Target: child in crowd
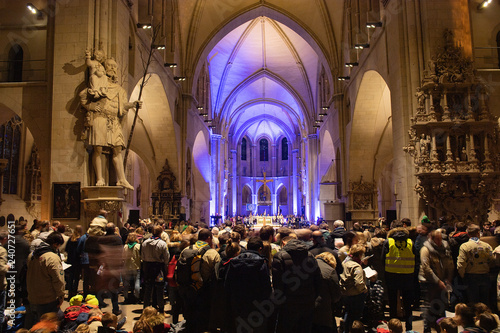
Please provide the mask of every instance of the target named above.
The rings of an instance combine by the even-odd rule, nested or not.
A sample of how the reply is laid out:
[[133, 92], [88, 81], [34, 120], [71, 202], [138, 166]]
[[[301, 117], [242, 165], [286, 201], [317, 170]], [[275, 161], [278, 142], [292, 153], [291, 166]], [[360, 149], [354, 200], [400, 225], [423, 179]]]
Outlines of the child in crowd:
[[58, 331], [60, 322], [58, 318], [56, 313], [52, 312], [51, 313], [47, 313], [43, 314], [40, 318], [40, 321], [33, 326], [30, 331], [31, 333], [38, 332], [48, 333], [51, 332], [56, 332]]
[[378, 273], [369, 278], [368, 286], [369, 290], [368, 296], [365, 302], [365, 307], [363, 317], [364, 322], [367, 324], [369, 330], [377, 327], [380, 322], [384, 317], [383, 311], [384, 307], [383, 299], [384, 295], [384, 290], [383, 286], [382, 281], [378, 279]]
[[115, 333], [117, 330], [118, 319], [116, 315], [111, 313], [107, 312], [103, 313], [101, 321], [102, 325], [102, 326], [98, 327], [98, 333]]
[[392, 318], [388, 323], [389, 332], [392, 333], [403, 333], [403, 326], [400, 320], [396, 318]]
[[354, 320], [350, 332], [351, 333], [363, 333], [365, 332], [364, 325], [361, 321], [357, 320]]
[[441, 333], [458, 333], [458, 327], [456, 322], [451, 318], [443, 318], [439, 323], [439, 327], [441, 331]]
[[81, 324], [76, 328], [75, 332], [78, 333], [90, 333], [90, 330], [89, 325], [85, 324]]

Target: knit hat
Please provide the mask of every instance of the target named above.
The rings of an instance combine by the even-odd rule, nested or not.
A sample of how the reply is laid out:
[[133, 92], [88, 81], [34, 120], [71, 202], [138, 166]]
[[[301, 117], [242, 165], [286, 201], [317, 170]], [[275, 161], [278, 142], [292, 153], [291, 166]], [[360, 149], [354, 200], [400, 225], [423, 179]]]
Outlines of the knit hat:
[[87, 304], [94, 305], [99, 305], [99, 303], [96, 297], [96, 296], [89, 294], [88, 294], [85, 300]]
[[421, 223], [424, 224], [429, 224], [431, 223], [429, 219], [426, 215], [424, 215], [421, 220]]
[[80, 306], [83, 300], [83, 296], [81, 295], [77, 295], [73, 297], [72, 297], [69, 302], [71, 306]]

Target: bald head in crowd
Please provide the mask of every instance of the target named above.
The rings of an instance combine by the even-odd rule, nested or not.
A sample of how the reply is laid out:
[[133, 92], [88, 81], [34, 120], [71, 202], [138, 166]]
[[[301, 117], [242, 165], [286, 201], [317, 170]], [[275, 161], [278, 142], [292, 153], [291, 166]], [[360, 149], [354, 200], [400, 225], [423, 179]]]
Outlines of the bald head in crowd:
[[295, 231], [296, 234], [298, 239], [302, 241], [306, 241], [306, 242], [311, 240], [312, 232], [310, 229], [299, 229]]
[[312, 234], [312, 238], [314, 243], [317, 244], [323, 244], [324, 242], [324, 238], [322, 232], [318, 230], [319, 231], [314, 231]]

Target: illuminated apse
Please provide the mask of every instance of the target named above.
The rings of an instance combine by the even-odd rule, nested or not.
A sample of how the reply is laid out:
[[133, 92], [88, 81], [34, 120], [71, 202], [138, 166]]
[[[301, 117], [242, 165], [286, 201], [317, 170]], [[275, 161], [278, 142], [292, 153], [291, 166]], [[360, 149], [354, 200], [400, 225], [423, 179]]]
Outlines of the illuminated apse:
[[[211, 118], [220, 125], [212, 131], [212, 150], [215, 144], [220, 144], [221, 149], [227, 149], [229, 164], [223, 166], [223, 178], [221, 182], [214, 177], [210, 180], [212, 192], [210, 214], [231, 215], [266, 214], [271, 215], [304, 214], [312, 218], [319, 216], [319, 207], [308, 208], [308, 202], [317, 201], [319, 194], [319, 184], [310, 184], [311, 165], [317, 165], [317, 142], [316, 131], [313, 127], [318, 105], [317, 81], [323, 65], [313, 47], [303, 38], [305, 31], [295, 31], [283, 24], [267, 17], [257, 17], [240, 25], [223, 37], [207, 55], [211, 95]], [[212, 167], [218, 163], [212, 152]]]

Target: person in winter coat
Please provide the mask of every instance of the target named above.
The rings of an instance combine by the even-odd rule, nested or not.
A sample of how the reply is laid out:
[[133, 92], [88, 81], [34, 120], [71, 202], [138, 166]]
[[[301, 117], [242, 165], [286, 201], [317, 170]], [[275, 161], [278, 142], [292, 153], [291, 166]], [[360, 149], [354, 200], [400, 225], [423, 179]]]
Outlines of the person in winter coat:
[[356, 244], [359, 242], [359, 238], [356, 232], [350, 231], [343, 235], [343, 238], [344, 246], [340, 248], [338, 253], [340, 262], [343, 262], [349, 254], [350, 248], [351, 246]]
[[[139, 300], [140, 288], [140, 273], [141, 262], [140, 245], [137, 240], [137, 233], [129, 233], [127, 237], [126, 243], [124, 246], [124, 270], [122, 278], [123, 279], [125, 303], [130, 304], [131, 302], [135, 302]], [[131, 300], [131, 291], [134, 298], [136, 299]]]
[[404, 314], [406, 325], [406, 330], [412, 330], [412, 305], [414, 297], [415, 287], [414, 279], [416, 272], [415, 268], [416, 264], [415, 259], [415, 248], [409, 236], [409, 231], [405, 228], [399, 227], [391, 230], [388, 234], [388, 238], [384, 243], [384, 247], [382, 256], [385, 266], [385, 275], [390, 312], [390, 318], [397, 318], [398, 294], [398, 290], [403, 301]]
[[343, 239], [344, 234], [348, 231], [344, 228], [344, 222], [341, 220], [336, 220], [333, 225], [334, 229], [333, 230], [328, 237], [326, 242], [328, 247], [329, 245], [333, 250], [336, 246], [335, 243], [335, 239]]
[[118, 304], [118, 293], [121, 280], [121, 273], [123, 269], [123, 245], [120, 236], [115, 233], [116, 229], [115, 225], [112, 223], [108, 223], [105, 228], [106, 234], [98, 238], [99, 250], [100, 252], [98, 257], [99, 263], [97, 282], [97, 297], [100, 307], [106, 307], [106, 306], [103, 300], [105, 294], [110, 294], [112, 305], [112, 313], [116, 315], [122, 314]]
[[366, 284], [366, 280], [365, 273], [361, 265], [361, 261], [365, 252], [365, 246], [360, 244], [356, 244], [351, 246], [349, 254], [342, 264], [343, 266], [343, 272], [340, 277], [340, 284], [342, 291], [343, 301], [345, 309], [343, 333], [347, 333], [350, 331], [353, 321], [360, 320], [363, 313], [365, 299], [368, 291]]
[[303, 242], [297, 239], [289, 239], [285, 238], [283, 241], [284, 247], [273, 257], [272, 268], [273, 285], [275, 290], [275, 299], [284, 300], [278, 307], [277, 326], [277, 333], [288, 332], [311, 332], [314, 307], [318, 293], [318, 288], [320, 284], [321, 274], [316, 260], [313, 255], [308, 252], [308, 246]]
[[337, 278], [342, 272], [342, 263], [339, 258], [337, 249], [332, 249], [326, 246], [326, 244], [324, 240], [323, 235], [321, 231], [317, 230], [312, 233], [313, 246], [309, 248], [309, 252], [314, 256], [316, 257], [320, 254], [324, 252], [328, 252], [330, 253], [335, 257], [336, 261], [336, 266]]
[[58, 232], [53, 232], [47, 237], [46, 241], [42, 241], [32, 254], [30, 254], [27, 260], [27, 283], [28, 299], [30, 304], [25, 324], [28, 329], [32, 327], [34, 323], [38, 322], [41, 316], [46, 313], [58, 311], [64, 299], [65, 282], [61, 259], [58, 253], [58, 249], [64, 242], [62, 237]]
[[471, 224], [467, 227], [467, 232], [470, 238], [468, 242], [461, 244], [459, 251], [459, 255], [457, 259], [457, 267], [458, 273], [463, 279], [464, 283], [467, 287], [466, 292], [468, 302], [473, 303], [481, 302], [489, 305], [490, 284], [489, 275], [490, 269], [494, 264], [491, 246], [479, 239], [480, 233], [479, 225]]
[[339, 282], [339, 277], [336, 270], [337, 261], [334, 255], [329, 252], [324, 252], [317, 255], [316, 258], [321, 274], [321, 282], [319, 288], [319, 294], [315, 303], [315, 310], [313, 320], [313, 332], [322, 333], [328, 333], [337, 332], [337, 328], [334, 311], [335, 312], [336, 303], [340, 301], [341, 297], [341, 292]]
[[67, 258], [66, 263], [71, 265], [66, 271], [67, 275], [67, 279], [68, 299], [70, 299], [77, 294], [78, 285], [82, 269], [80, 258], [78, 251], [77, 252], [79, 238], [83, 235], [83, 229], [81, 225], [77, 225], [74, 230], [72, 235], [69, 239], [66, 245]]
[[382, 259], [382, 255], [384, 246], [385, 239], [379, 237], [373, 236], [367, 244], [367, 251], [366, 256], [373, 255], [372, 257], [368, 259], [368, 265], [372, 267], [376, 271], [378, 275], [378, 279], [385, 283], [385, 275], [384, 262]]
[[142, 249], [141, 254], [143, 263], [144, 281], [144, 308], [153, 305], [159, 312], [164, 313], [164, 299], [163, 295], [165, 284], [165, 279], [170, 258], [167, 244], [160, 237], [163, 230], [159, 225], [153, 228], [153, 236], [149, 238], [142, 243]]
[[456, 225], [456, 229], [449, 239], [449, 243], [453, 260], [454, 265], [456, 268], [456, 264], [459, 253], [460, 246], [465, 243], [469, 240], [469, 237], [466, 231], [467, 229], [467, 224], [463, 222], [458, 222]]
[[[227, 262], [228, 268], [226, 274], [224, 285], [229, 302], [229, 317], [235, 320], [234, 327], [238, 327], [237, 331], [249, 328], [245, 326], [253, 319], [249, 315], [260, 310], [255, 304], [269, 300], [272, 291], [267, 259], [262, 255], [264, 244], [260, 237], [251, 237], [247, 243], [247, 250]], [[266, 316], [262, 315], [262, 322], [258, 322], [257, 325], [250, 325], [254, 332], [267, 332], [267, 323]]]
[[431, 333], [431, 327], [436, 328], [436, 320], [444, 316], [445, 305], [441, 295], [447, 290], [452, 283], [454, 267], [450, 248], [447, 242], [442, 239], [442, 233], [438, 230], [431, 231], [429, 239], [424, 243], [420, 253], [421, 264], [420, 266], [419, 279], [421, 283], [425, 284], [425, 288], [421, 288], [427, 291], [426, 299], [429, 305], [439, 301], [443, 306], [438, 307], [434, 306], [425, 308], [423, 316], [424, 322], [424, 333]]

